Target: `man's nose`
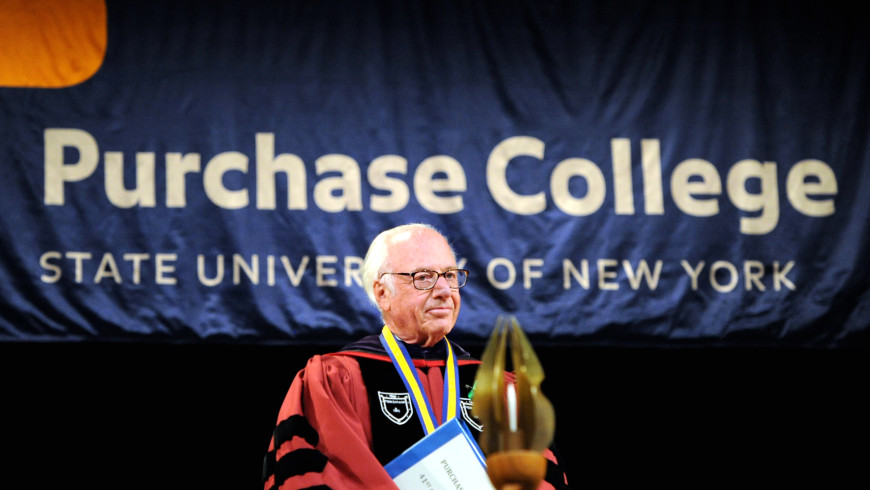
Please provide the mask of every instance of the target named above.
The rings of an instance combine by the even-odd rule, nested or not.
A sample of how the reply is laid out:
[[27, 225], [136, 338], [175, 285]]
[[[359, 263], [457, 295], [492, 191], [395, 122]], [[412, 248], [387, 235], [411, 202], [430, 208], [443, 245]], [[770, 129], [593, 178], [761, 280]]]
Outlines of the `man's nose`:
[[442, 274], [436, 279], [436, 283], [433, 287], [433, 292], [436, 292], [440, 294], [446, 293], [450, 295], [451, 289], [446, 278]]

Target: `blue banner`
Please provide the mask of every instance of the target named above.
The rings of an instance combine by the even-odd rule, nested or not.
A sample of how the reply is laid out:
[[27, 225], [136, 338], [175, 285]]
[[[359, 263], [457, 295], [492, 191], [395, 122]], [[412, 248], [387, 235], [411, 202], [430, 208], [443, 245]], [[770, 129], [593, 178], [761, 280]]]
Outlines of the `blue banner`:
[[[532, 341], [617, 346], [867, 346], [870, 311], [868, 248], [870, 214], [870, 33], [845, 11], [812, 2], [569, 1], [319, 2], [295, 1], [121, 2], [85, 2], [92, 16], [48, 19], [29, 11], [34, 43], [67, 42], [70, 50], [44, 49], [32, 66], [6, 50], [2, 59], [10, 67], [0, 89], [0, 154], [3, 160], [0, 188], [0, 341], [108, 341], [292, 343], [327, 342], [378, 332], [382, 321], [360, 287], [359, 269], [369, 241], [381, 230], [407, 222], [430, 222], [449, 237], [469, 277], [456, 330], [457, 337], [485, 341], [500, 314], [514, 314]], [[99, 60], [91, 74], [83, 60]]]

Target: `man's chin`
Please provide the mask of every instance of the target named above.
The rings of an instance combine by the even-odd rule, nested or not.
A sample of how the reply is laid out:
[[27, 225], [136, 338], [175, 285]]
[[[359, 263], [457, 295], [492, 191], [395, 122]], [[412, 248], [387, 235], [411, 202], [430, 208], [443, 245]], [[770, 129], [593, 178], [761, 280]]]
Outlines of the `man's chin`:
[[441, 338], [449, 334], [453, 327], [452, 322], [445, 321], [443, 324], [439, 322], [432, 325], [427, 330], [429, 334], [430, 338]]

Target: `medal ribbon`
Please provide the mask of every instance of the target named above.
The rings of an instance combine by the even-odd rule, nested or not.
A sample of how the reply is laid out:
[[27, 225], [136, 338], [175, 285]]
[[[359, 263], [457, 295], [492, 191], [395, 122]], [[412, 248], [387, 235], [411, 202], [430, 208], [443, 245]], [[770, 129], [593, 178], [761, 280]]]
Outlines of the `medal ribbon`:
[[[430, 434], [439, 424], [434, 419], [434, 415], [428, 398], [422, 387], [412, 360], [404, 346], [395, 337], [385, 324], [380, 335], [380, 340], [390, 357], [405, 385], [426, 435]], [[449, 341], [445, 338], [447, 353], [445, 369], [445, 383], [443, 397], [443, 423], [455, 417], [459, 411], [459, 387], [458, 367], [452, 347]]]

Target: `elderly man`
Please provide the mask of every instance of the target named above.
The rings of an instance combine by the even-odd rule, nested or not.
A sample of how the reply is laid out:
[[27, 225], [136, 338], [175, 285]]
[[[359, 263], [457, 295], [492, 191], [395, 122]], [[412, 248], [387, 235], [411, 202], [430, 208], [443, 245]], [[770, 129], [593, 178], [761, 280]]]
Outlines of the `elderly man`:
[[[388, 489], [396, 487], [384, 466], [444, 421], [445, 414], [461, 417], [476, 438], [482, 428], [471, 415], [470, 393], [479, 363], [460, 347], [445, 338], [455, 325], [461, 304], [460, 290], [466, 283], [467, 271], [457, 268], [456, 257], [446, 238], [427, 224], [407, 224], [384, 231], [372, 241], [362, 267], [363, 284], [369, 297], [381, 310], [384, 326], [379, 335], [368, 336], [333, 353], [312, 357], [294, 379], [283, 402], [265, 461], [263, 475], [265, 489], [331, 488], [336, 489]], [[548, 477], [540, 488], [567, 488], [563, 472], [557, 466], [555, 456], [548, 450]], [[457, 400], [457, 407], [449, 407], [448, 399]], [[412, 396], [412, 390], [423, 391], [424, 395]], [[402, 362], [415, 369], [401, 370]]]

